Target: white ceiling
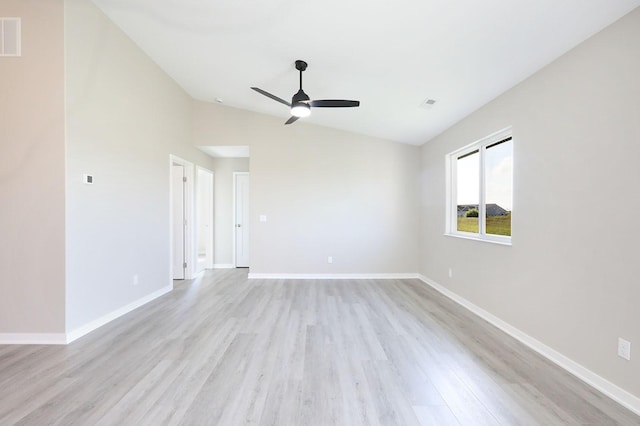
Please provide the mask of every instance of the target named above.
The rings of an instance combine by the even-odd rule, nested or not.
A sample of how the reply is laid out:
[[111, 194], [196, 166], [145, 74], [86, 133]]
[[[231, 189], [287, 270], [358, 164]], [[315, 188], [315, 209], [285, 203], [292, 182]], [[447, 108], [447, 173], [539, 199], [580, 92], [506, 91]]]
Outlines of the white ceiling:
[[250, 158], [250, 146], [200, 146], [199, 148], [204, 152], [213, 157], [220, 158]]
[[[336, 109], [314, 109], [308, 122], [405, 143], [420, 145], [535, 72], [587, 38], [640, 5], [640, 0], [321, 0], [92, 0], [157, 63], [195, 99], [213, 102], [220, 98], [225, 105], [281, 117], [283, 123], [289, 117], [288, 108], [249, 89], [256, 86], [287, 100], [298, 90], [298, 77], [293, 61], [301, 58], [310, 64], [303, 76], [303, 89], [313, 99], [345, 98], [361, 100], [360, 108]], [[430, 108], [420, 107], [427, 98], [438, 101]]]

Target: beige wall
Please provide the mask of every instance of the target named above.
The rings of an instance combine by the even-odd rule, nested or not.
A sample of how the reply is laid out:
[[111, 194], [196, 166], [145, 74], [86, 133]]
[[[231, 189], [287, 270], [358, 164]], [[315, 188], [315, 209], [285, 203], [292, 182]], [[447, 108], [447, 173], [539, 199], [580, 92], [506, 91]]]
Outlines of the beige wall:
[[[627, 362], [616, 355], [618, 336], [640, 344], [638, 245], [640, 229], [635, 223], [635, 216], [640, 210], [640, 200], [638, 196], [640, 141], [640, 8], [568, 53], [541, 71], [468, 117], [422, 147], [422, 244], [420, 268], [423, 274], [633, 394], [640, 397], [640, 355]], [[514, 147], [514, 182], [513, 247], [508, 247], [444, 236], [445, 224], [445, 154], [509, 125], [513, 125]], [[448, 277], [448, 267], [453, 267], [453, 278]]]
[[233, 172], [249, 172], [249, 158], [214, 158], [212, 165], [215, 176], [214, 191], [214, 264], [220, 266], [228, 266], [233, 264], [234, 231], [233, 208]]
[[[249, 145], [251, 154], [251, 192], [250, 196], [251, 228], [251, 273], [344, 274], [416, 272], [418, 258], [419, 192], [418, 188], [419, 148], [299, 122], [291, 126], [283, 126], [282, 119], [196, 101], [194, 108], [194, 144], [207, 145], [214, 141], [223, 141], [219, 145]], [[260, 215], [266, 215], [268, 220], [264, 223], [258, 221]], [[333, 256], [334, 264], [327, 264], [327, 256]]]
[[1, 0], [0, 5], [0, 16], [22, 17], [22, 57], [0, 57], [0, 236], [0, 333], [63, 333], [65, 305], [64, 292], [65, 227], [64, 162], [65, 148], [64, 121], [63, 0]]
[[[173, 154], [211, 170], [211, 158], [191, 145], [191, 98], [88, 0], [66, 0], [65, 5], [65, 47], [67, 124], [67, 330], [71, 331], [163, 288], [170, 284], [169, 155]], [[84, 185], [81, 178], [85, 172], [94, 175], [94, 185]], [[134, 285], [133, 275], [138, 275], [139, 284]]]

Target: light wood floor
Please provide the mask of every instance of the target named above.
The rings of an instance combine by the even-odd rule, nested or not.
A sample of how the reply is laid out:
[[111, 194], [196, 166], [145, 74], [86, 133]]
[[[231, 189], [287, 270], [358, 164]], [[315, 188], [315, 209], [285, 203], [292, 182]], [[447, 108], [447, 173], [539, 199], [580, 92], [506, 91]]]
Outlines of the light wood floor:
[[202, 279], [177, 284], [173, 292], [105, 326], [67, 346], [0, 346], [0, 425], [72, 424], [77, 425], [230, 425], [253, 424], [276, 425], [561, 425], [640, 425], [640, 418], [586, 385], [416, 280], [247, 280], [247, 270], [208, 271]]

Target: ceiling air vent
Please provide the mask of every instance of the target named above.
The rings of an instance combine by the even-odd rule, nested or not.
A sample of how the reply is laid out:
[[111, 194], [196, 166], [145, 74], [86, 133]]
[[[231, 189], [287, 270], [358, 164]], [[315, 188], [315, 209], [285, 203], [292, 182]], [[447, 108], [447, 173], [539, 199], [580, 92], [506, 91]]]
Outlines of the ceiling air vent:
[[21, 18], [0, 18], [0, 56], [21, 56]]
[[436, 101], [436, 100], [428, 98], [422, 102], [420, 106], [425, 109], [429, 109], [433, 107], [435, 105]]

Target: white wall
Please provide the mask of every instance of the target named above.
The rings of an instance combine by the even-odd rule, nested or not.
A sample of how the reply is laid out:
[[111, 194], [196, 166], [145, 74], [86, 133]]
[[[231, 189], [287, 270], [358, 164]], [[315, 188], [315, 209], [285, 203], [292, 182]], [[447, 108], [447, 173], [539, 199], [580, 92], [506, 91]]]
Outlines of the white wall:
[[[640, 211], [638, 184], [640, 180], [640, 36], [640, 8], [568, 53], [541, 71], [460, 122], [422, 147], [422, 244], [420, 270], [426, 276], [640, 398], [640, 356], [636, 353], [630, 362], [616, 356], [617, 337], [623, 337], [640, 346], [640, 293], [638, 261], [640, 229], [636, 224], [636, 216]], [[443, 236], [445, 225], [445, 154], [509, 125], [513, 125], [514, 147], [513, 247], [507, 247]], [[448, 267], [453, 267], [453, 278], [448, 278]]]
[[[283, 126], [282, 119], [196, 101], [194, 108], [194, 144], [207, 146], [211, 140], [224, 141], [224, 145], [249, 145], [251, 154], [251, 193], [250, 197], [251, 227], [251, 273], [346, 274], [416, 272], [418, 262], [419, 190], [419, 148], [298, 122], [290, 126]], [[259, 215], [267, 215], [267, 223], [258, 222]], [[333, 256], [334, 264], [327, 264], [327, 256]]]
[[0, 5], [0, 16], [22, 17], [22, 57], [0, 57], [0, 314], [0, 333], [64, 333], [64, 295], [64, 196], [64, 119], [63, 0], [40, 1], [36, 0], [1, 0]]
[[[88, 0], [65, 0], [65, 76], [67, 111], [67, 307], [66, 329], [71, 332], [113, 311], [170, 286], [169, 155], [173, 154], [211, 169], [210, 158], [191, 145], [191, 99]], [[86, 186], [82, 183], [82, 173], [93, 174], [95, 184]], [[138, 274], [139, 285], [133, 286], [133, 277]]]
[[212, 165], [215, 174], [214, 193], [214, 264], [220, 266], [228, 266], [233, 264], [234, 231], [233, 208], [233, 172], [249, 172], [249, 158], [214, 158]]

